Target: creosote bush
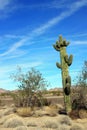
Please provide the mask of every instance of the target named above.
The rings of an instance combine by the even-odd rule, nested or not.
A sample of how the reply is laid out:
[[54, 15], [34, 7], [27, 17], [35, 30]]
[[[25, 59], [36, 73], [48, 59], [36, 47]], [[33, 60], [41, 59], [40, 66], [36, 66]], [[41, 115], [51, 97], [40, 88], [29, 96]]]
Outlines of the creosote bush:
[[46, 88], [48, 85], [47, 83], [40, 72], [33, 68], [31, 68], [31, 70], [27, 72], [25, 73], [27, 74], [23, 74], [23, 73], [20, 67], [19, 66], [18, 71], [16, 74], [12, 74], [12, 76], [11, 77], [15, 80], [13, 81], [17, 81], [19, 83], [19, 87], [18, 85], [19, 89], [18, 92], [12, 95], [13, 98], [16, 106], [19, 107], [27, 107], [40, 106], [40, 107], [46, 104], [47, 104], [46, 98], [45, 100], [43, 97], [43, 95], [46, 90]]

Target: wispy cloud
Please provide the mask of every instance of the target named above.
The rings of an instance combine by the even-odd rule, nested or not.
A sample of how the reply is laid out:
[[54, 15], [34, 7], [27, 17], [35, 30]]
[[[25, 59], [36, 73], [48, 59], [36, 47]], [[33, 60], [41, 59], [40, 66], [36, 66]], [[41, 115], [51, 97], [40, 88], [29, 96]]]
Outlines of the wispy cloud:
[[9, 6], [10, 2], [11, 4], [11, 0], [0, 0], [0, 11], [3, 10], [5, 10], [6, 7]]
[[28, 35], [22, 39], [12, 45], [9, 49], [10, 50], [8, 50], [5, 52], [1, 54], [0, 55], [1, 56], [5, 56], [11, 53], [20, 47], [24, 45], [25, 45], [25, 43], [29, 40], [33, 39], [33, 38], [42, 34], [46, 32], [48, 29], [57, 24], [61, 21], [70, 16], [80, 9], [82, 7], [86, 5], [87, 5], [87, 1], [85, 0], [81, 0], [76, 2], [75, 2], [71, 5], [70, 5], [69, 9], [63, 12], [58, 16], [50, 20], [46, 23], [37, 28], [32, 31], [30, 35]]
[[[6, 34], [3, 36], [4, 38], [8, 38], [8, 39], [15, 39], [15, 38], [23, 39], [25, 36], [24, 35], [12, 35], [12, 34]], [[2, 37], [2, 36], [1, 37]]]
[[13, 11], [17, 9], [16, 5], [15, 4], [15, 0], [14, 1], [12, 0], [0, 0], [0, 19], [5, 18], [7, 18]]
[[78, 34], [66, 35], [66, 36], [71, 38], [74, 37], [74, 38], [77, 37], [87, 37], [87, 33], [76, 33]]
[[87, 45], [87, 39], [86, 41], [82, 40], [84, 41], [80, 41], [76, 40], [78, 41], [74, 40], [76, 41], [71, 41], [71, 44], [74, 45]]
[[[35, 67], [37, 67], [43, 64], [43, 63], [38, 61], [37, 63], [37, 61], [35, 62], [21, 63], [17, 65], [12, 64], [14, 65], [11, 64], [7, 66], [5, 66], [5, 65], [0, 67], [0, 73], [1, 71], [0, 80], [0, 85], [2, 83], [3, 85], [3, 82], [6, 87], [7, 80], [9, 82], [10, 82], [9, 78], [11, 77], [9, 76], [17, 70], [17, 66], [21, 66], [22, 69], [23, 67], [23, 71], [26, 70], [27, 72], [30, 68]], [[27, 71], [26, 69], [27, 67]], [[5, 81], [5, 79], [6, 79], [6, 80]]]

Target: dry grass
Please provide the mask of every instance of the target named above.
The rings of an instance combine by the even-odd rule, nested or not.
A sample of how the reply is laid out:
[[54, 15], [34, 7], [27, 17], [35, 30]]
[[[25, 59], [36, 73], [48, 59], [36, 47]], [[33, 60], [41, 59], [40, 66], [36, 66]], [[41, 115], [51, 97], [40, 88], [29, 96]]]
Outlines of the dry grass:
[[58, 128], [58, 126], [57, 122], [52, 121], [48, 120], [50, 121], [46, 121], [44, 126], [42, 126], [46, 128], [50, 128], [54, 129]]
[[16, 117], [18, 117], [14, 114], [9, 114], [11, 115], [2, 116], [4, 117], [0, 118], [0, 125], [1, 125], [5, 122], [7, 122], [5, 121], [11, 118]]
[[52, 106], [46, 106], [44, 107], [43, 108], [43, 109], [46, 113], [46, 115], [51, 116], [57, 116], [58, 112], [57, 108], [55, 108]]
[[17, 114], [20, 116], [26, 117], [31, 116], [33, 115], [33, 111], [32, 110], [30, 107], [21, 107], [23, 108], [18, 108], [17, 110]]
[[26, 127], [36, 127], [38, 125], [33, 121], [27, 121], [26, 125], [28, 126]]
[[14, 129], [16, 130], [27, 130], [29, 129], [25, 126], [18, 126], [18, 127]]
[[70, 125], [68, 126], [72, 125], [72, 121], [70, 117], [66, 116], [61, 116], [58, 121], [60, 121], [58, 122], [62, 125]]
[[16, 108], [8, 108], [4, 110], [3, 115], [8, 115], [14, 113], [15, 109]]
[[72, 130], [85, 130], [82, 125], [78, 124], [73, 124], [71, 128], [69, 129]]
[[41, 110], [36, 110], [33, 115], [35, 117], [41, 117], [47, 115], [47, 112], [40, 109]]
[[19, 117], [12, 117], [14, 118], [10, 118], [6, 120], [3, 124], [3, 127], [8, 128], [14, 128], [18, 126], [24, 126], [23, 120]]
[[63, 125], [59, 125], [59, 128], [56, 130], [70, 130], [70, 127], [64, 124]]

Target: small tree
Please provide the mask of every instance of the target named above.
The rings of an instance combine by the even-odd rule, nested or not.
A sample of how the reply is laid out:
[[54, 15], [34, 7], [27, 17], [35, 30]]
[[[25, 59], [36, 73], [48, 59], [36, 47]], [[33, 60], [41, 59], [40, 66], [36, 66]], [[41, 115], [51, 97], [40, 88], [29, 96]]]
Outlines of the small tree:
[[15, 79], [13, 80], [19, 82], [18, 89], [19, 87], [19, 94], [20, 92], [19, 97], [23, 98], [22, 99], [23, 104], [24, 102], [24, 106], [27, 106], [25, 105], [30, 106], [35, 105], [35, 103], [37, 103], [39, 99], [39, 102], [42, 106], [42, 97], [43, 99], [42, 94], [46, 89], [46, 88], [48, 85], [44, 78], [43, 78], [41, 73], [37, 70], [33, 68], [25, 74], [24, 75], [20, 67], [18, 67], [18, 70], [16, 74], [12, 74], [11, 77], [11, 78]]

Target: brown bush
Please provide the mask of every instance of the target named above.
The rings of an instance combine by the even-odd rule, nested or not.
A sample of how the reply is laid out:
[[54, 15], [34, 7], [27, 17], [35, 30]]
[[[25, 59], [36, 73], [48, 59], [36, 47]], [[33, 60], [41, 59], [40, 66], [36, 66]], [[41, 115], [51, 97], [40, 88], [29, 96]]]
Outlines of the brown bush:
[[80, 111], [79, 109], [79, 116], [81, 119], [86, 118], [87, 118], [87, 110], [85, 110], [81, 109]]
[[72, 110], [69, 114], [69, 115], [72, 119], [76, 119], [80, 118], [79, 115], [79, 111], [77, 110]]
[[30, 107], [21, 107], [23, 108], [18, 108], [17, 110], [17, 114], [20, 116], [26, 117], [31, 116], [33, 115], [33, 111], [32, 110]]

